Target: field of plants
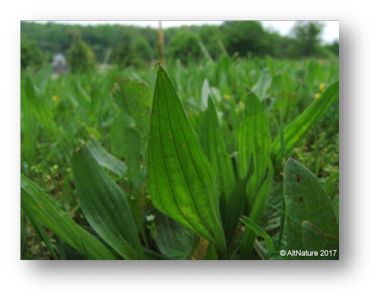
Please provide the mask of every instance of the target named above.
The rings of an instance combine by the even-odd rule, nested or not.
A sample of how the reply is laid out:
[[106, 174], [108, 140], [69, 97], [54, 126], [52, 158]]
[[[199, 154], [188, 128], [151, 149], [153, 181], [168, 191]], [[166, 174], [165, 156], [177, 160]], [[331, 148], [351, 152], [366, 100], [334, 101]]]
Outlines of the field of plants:
[[[25, 69], [21, 74], [21, 259], [279, 259], [338, 259], [339, 253], [339, 58], [290, 60], [269, 58], [241, 58], [225, 55], [217, 59], [210, 58], [201, 63], [183, 65], [177, 61], [145, 68], [113, 68], [103, 71], [71, 73], [55, 78], [47, 67], [34, 72]], [[290, 255], [289, 250], [318, 252], [312, 255], [298, 253]]]

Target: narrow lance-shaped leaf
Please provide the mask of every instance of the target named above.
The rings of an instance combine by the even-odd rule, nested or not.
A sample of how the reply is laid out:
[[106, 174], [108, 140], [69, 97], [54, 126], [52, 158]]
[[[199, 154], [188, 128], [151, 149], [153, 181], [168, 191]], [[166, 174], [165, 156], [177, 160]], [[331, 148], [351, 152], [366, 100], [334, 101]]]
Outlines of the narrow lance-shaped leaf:
[[287, 220], [286, 227], [286, 232], [288, 249], [314, 250], [329, 249], [337, 249], [338, 245], [338, 223], [334, 214], [333, 204], [321, 185], [315, 175], [300, 163], [290, 158], [285, 166], [284, 190]]
[[[255, 197], [253, 205], [249, 214], [249, 218], [259, 225], [261, 221], [261, 217], [265, 206], [266, 201], [268, 198], [270, 192], [273, 179], [273, 167], [269, 163], [268, 172], [263, 181]], [[256, 235], [255, 232], [249, 231], [245, 231], [243, 235], [241, 240], [240, 251], [240, 258], [245, 259], [249, 258], [253, 249], [253, 246]]]
[[270, 161], [271, 147], [271, 140], [269, 124], [263, 105], [256, 96], [255, 94], [251, 93], [246, 97], [246, 117], [239, 129], [238, 134], [238, 149], [239, 153], [238, 164], [241, 177], [245, 176], [247, 172], [250, 158], [252, 158], [253, 162], [253, 174], [248, 184], [247, 193], [249, 200], [248, 208], [251, 208], [258, 191], [267, 172]]
[[215, 171], [219, 189], [219, 191], [222, 195], [224, 200], [229, 200], [231, 194], [235, 185], [235, 177], [231, 159], [227, 151], [223, 135], [218, 123], [216, 108], [210, 95], [208, 102], [208, 108], [202, 116], [200, 124], [200, 142], [209, 160], [213, 166]]
[[40, 187], [23, 175], [21, 179], [22, 197], [21, 196], [22, 207], [28, 216], [31, 216], [33, 220], [38, 220], [40, 224], [49, 229], [61, 239], [73, 248], [79, 251], [82, 255], [86, 256], [90, 259], [115, 259], [115, 256], [99, 241], [92, 235], [74, 222], [68, 214], [60, 208], [54, 199], [43, 191]]
[[148, 171], [151, 194], [154, 206], [161, 211], [214, 243], [221, 253], [225, 248], [225, 240], [220, 217], [216, 186], [215, 172], [207, 159], [187, 118], [171, 81], [163, 69], [159, 67], [157, 74], [152, 113], [148, 157]]
[[110, 146], [111, 144], [112, 153], [123, 159], [126, 163], [127, 169], [128, 180], [133, 183], [137, 183], [139, 179], [142, 160], [142, 145], [140, 135], [133, 124], [131, 124], [129, 116], [124, 112], [120, 112], [118, 116], [114, 119], [109, 136]]
[[[336, 82], [328, 87], [319, 99], [314, 101], [297, 117], [286, 126], [283, 131], [284, 135], [285, 147], [285, 153], [289, 153], [294, 146], [299, 142], [314, 124], [318, 122], [327, 111], [333, 103], [337, 101], [339, 97], [339, 82]], [[273, 143], [272, 147], [272, 151], [276, 159], [281, 158], [281, 143], [279, 135]]]
[[124, 193], [119, 187], [105, 172], [97, 162], [87, 147], [84, 146], [74, 153], [72, 160], [72, 166], [76, 188], [78, 192], [80, 201], [81, 207], [86, 218], [93, 229], [122, 256], [127, 259], [141, 259], [143, 255], [138, 235], [137, 227], [128, 201]]

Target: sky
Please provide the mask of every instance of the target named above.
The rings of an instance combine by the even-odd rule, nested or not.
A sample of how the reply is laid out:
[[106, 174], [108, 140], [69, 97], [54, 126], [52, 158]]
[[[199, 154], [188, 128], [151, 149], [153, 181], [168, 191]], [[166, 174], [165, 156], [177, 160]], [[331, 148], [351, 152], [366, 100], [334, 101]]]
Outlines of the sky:
[[[106, 24], [123, 24], [128, 25], [157, 27], [157, 21], [59, 21], [60, 23], [77, 24], [87, 25]], [[332, 42], [339, 39], [339, 21], [323, 21], [324, 27], [322, 34], [322, 38], [323, 42], [327, 43]], [[263, 25], [267, 28], [280, 33], [283, 35], [288, 35], [296, 22], [297, 21], [262, 21]], [[180, 26], [185, 25], [199, 25], [208, 24], [219, 25], [224, 21], [161, 21], [164, 28]]]

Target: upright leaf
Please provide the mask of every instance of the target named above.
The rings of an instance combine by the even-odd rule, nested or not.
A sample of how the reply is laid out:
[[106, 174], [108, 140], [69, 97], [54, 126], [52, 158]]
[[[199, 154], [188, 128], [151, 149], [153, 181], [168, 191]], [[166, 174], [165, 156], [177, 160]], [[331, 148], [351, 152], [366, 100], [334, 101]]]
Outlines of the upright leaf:
[[139, 177], [140, 173], [142, 157], [142, 145], [139, 132], [135, 128], [134, 124], [131, 124], [127, 114], [121, 111], [120, 113], [113, 122], [110, 133], [109, 138], [110, 143], [111, 147], [113, 153], [124, 160], [127, 166], [127, 170], [128, 180], [136, 183]]
[[319, 182], [316, 176], [312, 173], [300, 163], [290, 158], [285, 167], [284, 190], [287, 217], [286, 228], [287, 243], [288, 249], [305, 250], [311, 250], [338, 249], [338, 223], [335, 217], [333, 205], [330, 199]]
[[264, 98], [266, 95], [266, 93], [270, 86], [272, 82], [272, 78], [270, 74], [268, 69], [264, 69], [260, 74], [260, 75], [257, 82], [253, 88], [252, 87], [252, 92], [256, 94], [257, 95], [259, 99], [264, 99]]
[[246, 117], [239, 128], [238, 135], [238, 149], [239, 155], [238, 160], [238, 164], [241, 178], [245, 176], [248, 170], [249, 162], [252, 157], [253, 163], [253, 174], [248, 184], [247, 192], [249, 199], [249, 209], [251, 208], [258, 190], [262, 183], [263, 179], [267, 172], [270, 161], [271, 143], [271, 138], [268, 118], [267, 117], [263, 106], [255, 94], [251, 93], [246, 97]]
[[218, 123], [216, 108], [210, 95], [208, 102], [208, 108], [202, 116], [200, 123], [200, 142], [209, 160], [213, 166], [215, 171], [219, 189], [222, 195], [224, 200], [228, 200], [235, 186], [235, 177], [231, 159], [227, 151], [223, 135]]
[[122, 256], [127, 259], [141, 259], [143, 255], [138, 235], [137, 227], [128, 201], [124, 193], [112, 179], [105, 172], [94, 158], [88, 147], [84, 146], [74, 153], [72, 160], [72, 166], [76, 188], [79, 195], [81, 207], [86, 218], [93, 229]]
[[[289, 153], [290, 150], [300, 141], [313, 125], [319, 121], [327, 111], [333, 103], [337, 101], [339, 97], [339, 82], [336, 82], [328, 87], [322, 95], [318, 100], [314, 100], [301, 114], [288, 124], [284, 129], [285, 153]], [[279, 159], [281, 156], [281, 143], [279, 135], [273, 143], [272, 147], [272, 151], [275, 157], [275, 158]]]
[[85, 230], [80, 226], [74, 222], [68, 214], [60, 208], [55, 200], [47, 194], [33, 182], [24, 176], [22, 176], [21, 181], [22, 194], [21, 198], [22, 208], [25, 210], [26, 214], [34, 220], [38, 220], [40, 224], [47, 228], [73, 248], [79, 251], [82, 255], [86, 256], [90, 259], [115, 259], [115, 256], [99, 241], [92, 235]]
[[150, 137], [148, 151], [148, 171], [151, 194], [154, 206], [162, 212], [203, 236], [215, 244], [220, 251], [225, 250], [225, 240], [220, 217], [216, 186], [215, 172], [206, 157], [188, 120], [172, 83], [165, 71], [160, 66], [157, 75], [152, 111]]

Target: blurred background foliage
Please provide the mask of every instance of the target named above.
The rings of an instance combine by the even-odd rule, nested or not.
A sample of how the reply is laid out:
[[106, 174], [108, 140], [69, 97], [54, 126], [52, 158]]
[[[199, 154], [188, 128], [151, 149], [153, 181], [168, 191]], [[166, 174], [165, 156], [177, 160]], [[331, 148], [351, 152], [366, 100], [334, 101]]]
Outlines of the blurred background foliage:
[[[21, 65], [22, 69], [29, 67], [37, 69], [45, 63], [50, 62], [56, 53], [61, 53], [67, 56], [70, 67], [74, 71], [86, 71], [94, 67], [96, 61], [99, 64], [116, 65], [120, 67], [132, 66], [141, 67], [154, 62], [158, 57], [157, 28], [105, 24], [84, 26], [49, 22], [45, 24], [30, 22], [21, 22]], [[184, 64], [191, 62], [199, 62], [205, 56], [215, 60], [227, 53], [232, 56], [247, 57], [258, 57], [271, 56], [275, 58], [284, 58], [316, 57], [323, 58], [339, 55], [339, 45], [337, 41], [324, 45], [321, 40], [322, 23], [311, 21], [301, 21], [296, 23], [290, 35], [284, 36], [274, 31], [265, 29], [259, 21], [227, 21], [219, 26], [212, 25], [190, 26], [184, 26], [165, 29], [164, 38], [166, 60], [179, 60]], [[79, 66], [79, 61], [84, 65]]]

